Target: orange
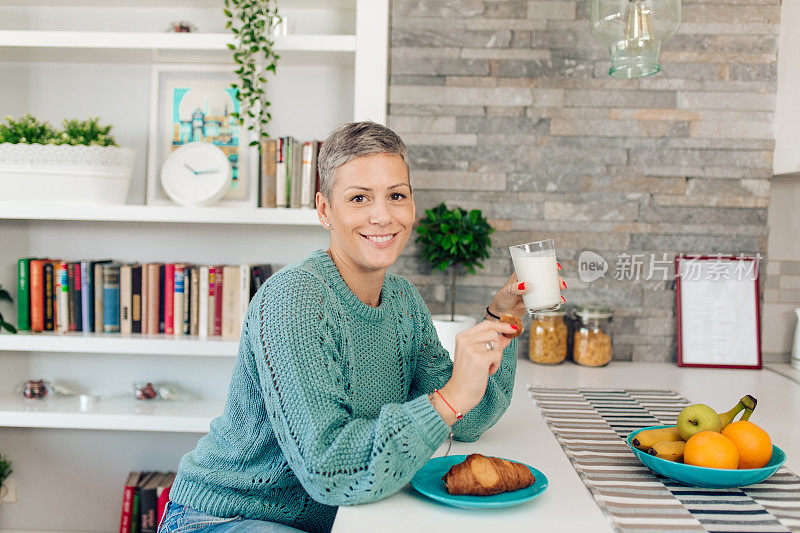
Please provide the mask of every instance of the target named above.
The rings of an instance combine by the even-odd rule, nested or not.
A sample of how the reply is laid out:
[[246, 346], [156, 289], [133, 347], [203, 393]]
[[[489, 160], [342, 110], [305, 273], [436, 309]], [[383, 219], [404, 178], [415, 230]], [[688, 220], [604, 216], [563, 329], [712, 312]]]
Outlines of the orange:
[[686, 442], [684, 454], [684, 463], [702, 467], [726, 469], [737, 469], [739, 462], [739, 454], [736, 445], [727, 437], [715, 431], [703, 431], [694, 435]]
[[740, 469], [760, 468], [766, 465], [770, 461], [773, 449], [770, 437], [764, 430], [752, 422], [739, 420], [739, 421], [731, 423], [722, 430], [721, 434], [733, 441], [737, 448], [740, 456], [739, 465]]

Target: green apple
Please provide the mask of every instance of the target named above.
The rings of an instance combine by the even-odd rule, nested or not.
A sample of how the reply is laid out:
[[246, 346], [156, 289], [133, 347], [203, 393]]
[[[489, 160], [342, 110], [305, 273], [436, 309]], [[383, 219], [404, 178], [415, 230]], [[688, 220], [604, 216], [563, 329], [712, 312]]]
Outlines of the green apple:
[[695, 404], [686, 407], [682, 410], [677, 419], [677, 426], [680, 437], [685, 441], [697, 433], [704, 431], [710, 431], [719, 432], [722, 428], [722, 422], [719, 415], [710, 407], [704, 404]]

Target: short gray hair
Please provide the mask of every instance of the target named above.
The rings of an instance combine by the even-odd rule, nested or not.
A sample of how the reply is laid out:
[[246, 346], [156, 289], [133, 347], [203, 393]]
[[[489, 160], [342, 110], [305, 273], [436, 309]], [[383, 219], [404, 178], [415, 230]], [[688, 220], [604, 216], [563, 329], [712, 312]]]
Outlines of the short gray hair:
[[324, 142], [318, 157], [318, 167], [320, 179], [320, 191], [325, 198], [330, 198], [335, 180], [334, 172], [338, 168], [359, 157], [378, 154], [398, 155], [402, 157], [410, 177], [410, 169], [406, 147], [400, 137], [389, 128], [371, 121], [364, 121], [345, 124], [332, 132]]

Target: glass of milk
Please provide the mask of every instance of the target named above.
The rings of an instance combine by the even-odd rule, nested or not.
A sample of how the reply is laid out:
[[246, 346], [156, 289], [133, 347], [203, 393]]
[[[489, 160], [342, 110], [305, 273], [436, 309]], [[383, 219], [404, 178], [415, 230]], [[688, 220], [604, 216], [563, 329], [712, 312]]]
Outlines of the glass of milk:
[[558, 275], [558, 269], [553, 238], [545, 240], [512, 246], [509, 248], [518, 280], [525, 283], [527, 291], [523, 296], [524, 303], [529, 313], [559, 307], [561, 303], [560, 285]]

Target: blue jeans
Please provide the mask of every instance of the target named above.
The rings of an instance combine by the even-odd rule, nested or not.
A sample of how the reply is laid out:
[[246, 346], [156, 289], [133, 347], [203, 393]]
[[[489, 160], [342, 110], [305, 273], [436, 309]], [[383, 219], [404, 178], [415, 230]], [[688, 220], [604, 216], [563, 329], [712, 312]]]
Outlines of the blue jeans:
[[198, 533], [300, 533], [302, 531], [283, 524], [256, 520], [245, 519], [241, 517], [225, 518], [218, 518], [175, 503], [170, 501], [167, 505], [157, 531], [161, 533], [183, 533], [187, 532]]

